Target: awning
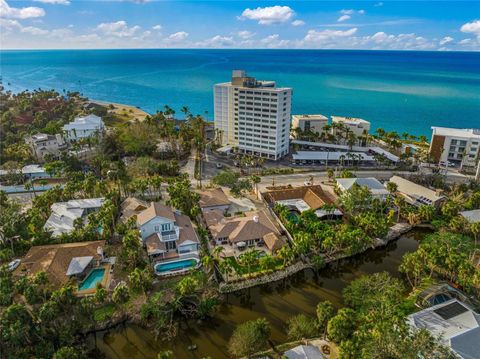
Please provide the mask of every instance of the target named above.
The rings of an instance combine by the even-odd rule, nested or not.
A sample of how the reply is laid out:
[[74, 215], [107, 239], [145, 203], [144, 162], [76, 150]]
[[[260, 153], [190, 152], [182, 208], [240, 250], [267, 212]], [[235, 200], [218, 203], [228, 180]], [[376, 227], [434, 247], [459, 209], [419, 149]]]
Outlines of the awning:
[[79, 274], [83, 272], [93, 259], [93, 256], [86, 256], [82, 257], [73, 257], [69, 265], [66, 275], [69, 276]]

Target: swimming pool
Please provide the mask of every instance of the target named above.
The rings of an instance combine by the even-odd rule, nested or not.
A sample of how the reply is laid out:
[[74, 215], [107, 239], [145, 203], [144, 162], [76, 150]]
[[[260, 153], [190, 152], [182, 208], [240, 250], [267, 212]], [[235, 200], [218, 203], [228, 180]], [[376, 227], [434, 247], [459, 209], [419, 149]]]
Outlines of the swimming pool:
[[189, 269], [194, 267], [198, 264], [198, 260], [196, 259], [183, 259], [185, 260], [171, 261], [173, 262], [163, 263], [159, 263], [155, 265], [155, 272], [159, 274], [162, 274], [168, 272], [172, 272]]
[[91, 289], [95, 289], [97, 284], [103, 280], [105, 273], [105, 268], [97, 268], [92, 270], [91, 270], [87, 277], [84, 280], [79, 286], [79, 291], [81, 291]]

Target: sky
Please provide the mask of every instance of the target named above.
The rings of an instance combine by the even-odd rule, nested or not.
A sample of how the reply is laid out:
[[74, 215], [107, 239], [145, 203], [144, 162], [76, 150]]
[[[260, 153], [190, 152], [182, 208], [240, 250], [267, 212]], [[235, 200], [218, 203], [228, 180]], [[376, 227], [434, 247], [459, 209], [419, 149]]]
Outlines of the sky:
[[346, 49], [460, 51], [480, 51], [480, 1], [310, 1], [227, 1], [109, 0], [98, 1], [92, 0], [0, 0], [0, 48], [6, 49], [163, 48], [239, 48]]

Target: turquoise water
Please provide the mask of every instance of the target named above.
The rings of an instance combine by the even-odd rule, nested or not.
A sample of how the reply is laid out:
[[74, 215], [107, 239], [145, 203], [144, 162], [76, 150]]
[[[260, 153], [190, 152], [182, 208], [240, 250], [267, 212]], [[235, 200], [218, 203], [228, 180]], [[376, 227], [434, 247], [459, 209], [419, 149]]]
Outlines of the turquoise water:
[[193, 259], [185, 259], [187, 260], [183, 260], [174, 262], [164, 263], [160, 263], [155, 265], [155, 271], [158, 273], [163, 273], [169, 271], [173, 271], [193, 267], [197, 265], [197, 261]]
[[105, 274], [105, 268], [97, 268], [90, 271], [90, 272], [83, 282], [81, 283], [79, 287], [79, 291], [96, 288], [97, 283], [101, 282], [102, 281]]
[[181, 106], [188, 106], [192, 113], [206, 115], [211, 120], [213, 113], [213, 84], [230, 80], [231, 69], [244, 69], [259, 79], [276, 80], [279, 85], [293, 87], [293, 112], [362, 117], [371, 121], [374, 129], [379, 127], [400, 132], [429, 135], [431, 126], [480, 127], [480, 53], [454, 52], [295, 50], [294, 50], [102, 50], [0, 51], [0, 71], [4, 86], [13, 91], [37, 88], [78, 91], [93, 99], [136, 105], [151, 113], [168, 104], [180, 114]]

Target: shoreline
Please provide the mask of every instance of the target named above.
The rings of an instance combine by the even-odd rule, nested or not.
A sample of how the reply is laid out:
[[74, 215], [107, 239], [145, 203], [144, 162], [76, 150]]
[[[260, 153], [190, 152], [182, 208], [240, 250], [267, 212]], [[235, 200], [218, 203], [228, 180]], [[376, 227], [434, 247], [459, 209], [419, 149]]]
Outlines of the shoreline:
[[[279, 271], [277, 271], [256, 277], [232, 283], [227, 283], [225, 282], [219, 283], [218, 289], [221, 294], [228, 294], [273, 282], [279, 281], [287, 278], [305, 269], [314, 269], [312, 264], [299, 260], [299, 261]], [[369, 249], [376, 249], [384, 246], [393, 241], [398, 239], [405, 234], [416, 228], [427, 228], [423, 225], [411, 225], [407, 223], [398, 223], [390, 227], [389, 231], [383, 239], [378, 238], [374, 239], [373, 245], [364, 249], [363, 251], [350, 255], [342, 255], [326, 259], [324, 264], [327, 264], [352, 257], [363, 253]]]
[[[113, 112], [118, 115], [125, 116], [132, 116], [132, 120], [136, 120], [143, 121], [146, 116], [150, 116], [151, 114], [144, 110], [136, 106], [132, 105], [117, 103], [115, 102], [103, 101], [89, 98], [86, 103], [92, 103], [103, 106], [106, 106], [108, 110]], [[115, 109], [108, 109], [109, 106], [113, 106]]]

